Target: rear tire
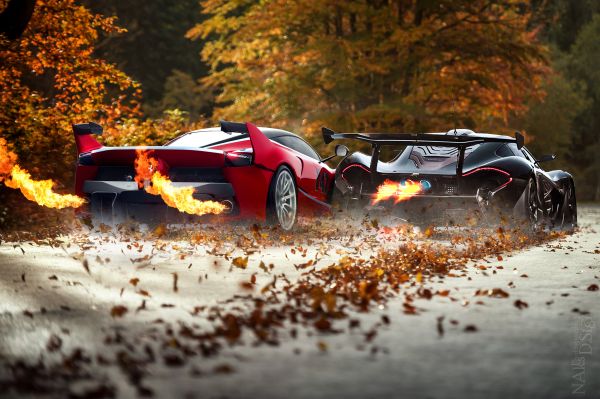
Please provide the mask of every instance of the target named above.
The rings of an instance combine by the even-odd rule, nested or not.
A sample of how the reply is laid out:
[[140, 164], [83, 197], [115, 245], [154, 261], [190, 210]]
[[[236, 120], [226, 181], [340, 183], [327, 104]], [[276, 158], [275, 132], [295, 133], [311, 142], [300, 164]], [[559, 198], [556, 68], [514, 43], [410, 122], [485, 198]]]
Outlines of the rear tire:
[[577, 205], [576, 200], [575, 189], [573, 181], [569, 181], [567, 188], [565, 190], [561, 215], [562, 218], [561, 229], [572, 230], [577, 227]]
[[271, 224], [278, 224], [284, 230], [288, 231], [292, 229], [295, 223], [297, 214], [297, 192], [295, 179], [289, 168], [285, 166], [281, 166], [272, 178], [269, 190], [267, 205], [267, 222]]
[[537, 186], [534, 178], [533, 177], [529, 179], [529, 182], [526, 188], [525, 202], [524, 206], [526, 219], [529, 225], [532, 230], [538, 230], [543, 227], [544, 221], [544, 216], [539, 203], [537, 192]]

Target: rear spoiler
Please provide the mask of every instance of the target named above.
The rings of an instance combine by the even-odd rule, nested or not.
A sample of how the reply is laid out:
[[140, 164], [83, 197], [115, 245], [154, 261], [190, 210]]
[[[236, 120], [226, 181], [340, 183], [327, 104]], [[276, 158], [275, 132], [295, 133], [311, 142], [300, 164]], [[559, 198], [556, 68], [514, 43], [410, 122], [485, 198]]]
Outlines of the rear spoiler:
[[325, 144], [328, 144], [335, 140], [344, 139], [352, 139], [367, 142], [375, 146], [395, 144], [422, 145], [457, 147], [463, 147], [488, 142], [499, 142], [516, 143], [519, 149], [523, 147], [524, 143], [524, 136], [519, 132], [515, 132], [515, 138], [509, 138], [498, 136], [482, 137], [465, 135], [459, 136], [443, 134], [421, 133], [408, 134], [404, 133], [395, 134], [387, 133], [338, 133], [326, 127], [322, 127], [322, 133]]
[[73, 124], [72, 126], [75, 138], [76, 145], [78, 154], [89, 152], [104, 147], [92, 135], [100, 135], [104, 132], [102, 126], [96, 123], [92, 122], [87, 123]]
[[253, 162], [256, 164], [269, 167], [271, 159], [270, 153], [273, 145], [269, 139], [264, 135], [260, 129], [250, 122], [234, 122], [221, 120], [220, 122], [221, 131], [229, 133], [243, 133], [248, 134], [253, 150]]
[[477, 144], [492, 142], [516, 143], [519, 149], [523, 147], [524, 143], [524, 136], [519, 132], [515, 132], [515, 137], [511, 138], [499, 136], [484, 136], [456, 135], [425, 133], [417, 133], [411, 134], [401, 133], [397, 134], [385, 133], [339, 133], [323, 126], [322, 131], [324, 142], [329, 145], [333, 140], [346, 139], [358, 140], [372, 144], [372, 151], [370, 169], [372, 182], [376, 182], [376, 176], [378, 175], [377, 166], [379, 162], [379, 158], [382, 145], [391, 145], [395, 144], [406, 145], [440, 146], [451, 147], [457, 147], [459, 150], [456, 172], [456, 176], [462, 176], [465, 152], [466, 147]]

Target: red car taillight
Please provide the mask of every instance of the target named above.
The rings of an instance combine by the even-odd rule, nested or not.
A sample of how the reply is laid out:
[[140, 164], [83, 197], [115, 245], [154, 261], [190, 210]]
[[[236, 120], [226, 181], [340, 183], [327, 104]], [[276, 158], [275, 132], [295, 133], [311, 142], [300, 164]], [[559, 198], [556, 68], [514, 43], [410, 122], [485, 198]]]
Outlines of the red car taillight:
[[248, 166], [252, 164], [253, 157], [253, 153], [252, 149], [244, 149], [242, 150], [237, 150], [233, 151], [225, 152], [225, 162], [226, 166]]

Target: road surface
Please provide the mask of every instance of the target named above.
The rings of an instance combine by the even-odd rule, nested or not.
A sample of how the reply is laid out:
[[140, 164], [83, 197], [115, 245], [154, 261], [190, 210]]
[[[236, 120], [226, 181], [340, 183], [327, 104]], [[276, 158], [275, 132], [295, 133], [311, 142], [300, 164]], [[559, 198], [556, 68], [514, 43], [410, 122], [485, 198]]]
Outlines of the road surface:
[[[88, 395], [124, 397], [152, 396], [168, 398], [322, 398], [406, 397], [415, 398], [531, 398], [600, 397], [600, 291], [594, 289], [600, 284], [600, 206], [581, 206], [580, 231], [572, 236], [504, 255], [470, 263], [465, 273], [427, 282], [431, 292], [449, 290], [450, 295], [415, 299], [416, 314], [407, 314], [402, 294], [366, 312], [350, 310], [351, 316], [337, 323], [344, 331], [337, 334], [312, 328], [297, 328], [284, 321], [274, 345], [260, 344], [247, 332], [231, 346], [223, 339], [214, 351], [190, 347], [187, 355], [181, 326], [189, 326], [193, 332], [208, 331], [215, 325], [210, 310], [246, 308], [249, 294], [256, 295], [278, 275], [293, 281], [300, 279], [304, 269], [295, 267], [318, 255], [318, 266], [328, 266], [349, 255], [367, 258], [377, 251], [371, 242], [367, 248], [354, 247], [360, 237], [342, 237], [325, 250], [317, 238], [301, 245], [287, 243], [255, 249], [226, 236], [216, 245], [189, 244], [195, 239], [153, 240], [144, 233], [125, 243], [112, 233], [62, 237], [62, 244], [2, 243], [0, 251], [0, 397], [82, 397]], [[495, 289], [509, 295], [474, 295]], [[238, 268], [231, 262], [237, 257], [240, 263]], [[395, 246], [389, 240], [381, 245]]]

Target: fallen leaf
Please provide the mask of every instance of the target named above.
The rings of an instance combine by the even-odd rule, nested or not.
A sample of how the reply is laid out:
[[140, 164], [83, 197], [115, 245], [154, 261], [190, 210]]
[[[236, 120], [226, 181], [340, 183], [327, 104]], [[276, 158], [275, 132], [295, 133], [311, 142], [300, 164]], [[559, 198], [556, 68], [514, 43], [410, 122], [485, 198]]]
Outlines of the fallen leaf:
[[111, 310], [111, 316], [114, 318], [118, 317], [122, 317], [128, 311], [127, 307], [120, 305], [116, 305], [118, 306], [114, 306]]
[[444, 316], [439, 316], [437, 319], [437, 328], [438, 334], [441, 338], [444, 334], [444, 330], [443, 325]]
[[49, 339], [47, 343], [46, 347], [48, 351], [52, 352], [56, 351], [60, 349], [62, 345], [62, 340], [58, 335], [54, 334], [52, 334]]
[[528, 308], [528, 304], [525, 302], [518, 299], [516, 301], [515, 299], [514, 305], [519, 309], [521, 309]]
[[89, 263], [87, 259], [88, 258], [84, 258], [82, 262], [82, 265], [85, 270], [88, 274], [92, 274], [90, 272]]
[[178, 292], [178, 274], [175, 272], [172, 273], [173, 277], [173, 290], [174, 292]]
[[153, 231], [153, 235], [158, 238], [160, 238], [164, 236], [167, 232], [167, 229], [165, 225], [163, 224], [158, 225]]
[[239, 268], [244, 269], [247, 267], [248, 263], [248, 257], [237, 257], [232, 260], [232, 265], [233, 265]]

